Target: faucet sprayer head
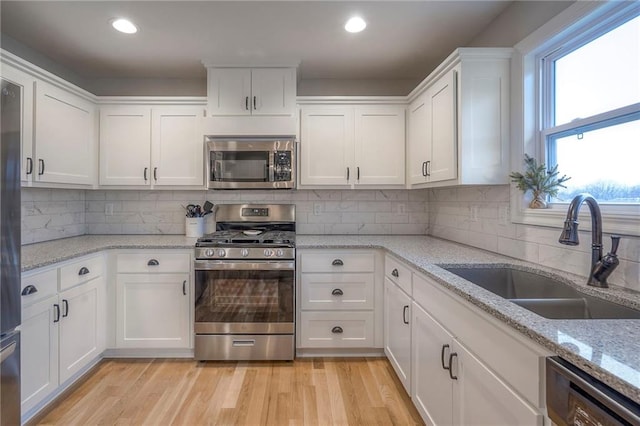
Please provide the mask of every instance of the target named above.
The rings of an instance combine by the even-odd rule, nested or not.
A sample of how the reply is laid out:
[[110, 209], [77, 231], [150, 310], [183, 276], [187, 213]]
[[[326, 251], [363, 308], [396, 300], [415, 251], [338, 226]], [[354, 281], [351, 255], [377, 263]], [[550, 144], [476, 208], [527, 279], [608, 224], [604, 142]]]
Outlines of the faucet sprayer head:
[[575, 246], [579, 244], [578, 231], [578, 221], [567, 219], [565, 222], [564, 227], [559, 239], [559, 243], [566, 245]]

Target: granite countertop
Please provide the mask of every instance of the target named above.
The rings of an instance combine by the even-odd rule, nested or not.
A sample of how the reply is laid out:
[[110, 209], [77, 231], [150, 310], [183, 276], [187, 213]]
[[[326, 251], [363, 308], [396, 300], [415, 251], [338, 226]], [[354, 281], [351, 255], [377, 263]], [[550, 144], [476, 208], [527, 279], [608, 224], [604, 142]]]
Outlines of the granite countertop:
[[[640, 309], [640, 293], [617, 287], [602, 289], [588, 287], [584, 284], [585, 278], [479, 249], [435, 238], [422, 236], [394, 236], [298, 235], [296, 245], [298, 249], [326, 248], [341, 249], [373, 248], [386, 250], [406, 263], [557, 355], [561, 356], [640, 404], [640, 320], [551, 320], [543, 318], [449, 272], [441, 267], [451, 265], [476, 267], [487, 264], [495, 266], [510, 266], [527, 271], [532, 271], [557, 278], [578, 288], [583, 292]], [[103, 235], [76, 237], [22, 246], [22, 270], [27, 271], [83, 255], [108, 249], [192, 249], [196, 239], [182, 236], [140, 235]]]

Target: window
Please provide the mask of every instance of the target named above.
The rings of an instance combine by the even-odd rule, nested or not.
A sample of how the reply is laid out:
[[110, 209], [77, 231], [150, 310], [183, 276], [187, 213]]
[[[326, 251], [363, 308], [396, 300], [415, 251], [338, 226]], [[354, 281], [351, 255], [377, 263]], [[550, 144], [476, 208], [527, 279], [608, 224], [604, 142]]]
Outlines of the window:
[[565, 174], [572, 177], [553, 202], [569, 202], [577, 193], [590, 192], [600, 203], [621, 204], [640, 204], [640, 17], [636, 8], [630, 11], [596, 22], [582, 30], [571, 33], [540, 56], [541, 96], [540, 111], [541, 139], [549, 168], [557, 165], [561, 175]]

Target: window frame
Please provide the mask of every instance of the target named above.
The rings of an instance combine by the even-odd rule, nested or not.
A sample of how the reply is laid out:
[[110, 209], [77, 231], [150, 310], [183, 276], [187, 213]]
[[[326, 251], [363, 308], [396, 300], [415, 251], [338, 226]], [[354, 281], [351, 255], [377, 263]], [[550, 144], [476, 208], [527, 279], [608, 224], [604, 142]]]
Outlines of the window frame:
[[[547, 79], [551, 74], [548, 69], [553, 66], [553, 60], [563, 56], [640, 14], [640, 3], [611, 1], [607, 2], [577, 2], [558, 15], [515, 46], [512, 62], [512, 106], [513, 112], [511, 166], [513, 170], [522, 170], [524, 152], [546, 163], [547, 153], [547, 136], [581, 126], [593, 126], [617, 116], [640, 113], [640, 103], [605, 112], [569, 123], [549, 126], [554, 120], [554, 113], [551, 82]], [[531, 199], [511, 184], [511, 220], [516, 223], [561, 228], [566, 215], [567, 203], [550, 203], [549, 209], [528, 209], [528, 203]], [[601, 203], [604, 231], [623, 235], [640, 236], [640, 204], [613, 204]], [[590, 222], [588, 212], [581, 212], [585, 223]]]

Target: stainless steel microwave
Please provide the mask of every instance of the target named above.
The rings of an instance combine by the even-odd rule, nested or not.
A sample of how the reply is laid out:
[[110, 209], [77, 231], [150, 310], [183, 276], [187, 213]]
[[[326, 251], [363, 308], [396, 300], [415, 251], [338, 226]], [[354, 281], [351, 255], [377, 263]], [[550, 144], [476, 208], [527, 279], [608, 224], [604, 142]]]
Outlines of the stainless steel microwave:
[[293, 137], [281, 138], [233, 138], [205, 137], [208, 157], [208, 189], [295, 189], [296, 164], [295, 151], [295, 141]]

